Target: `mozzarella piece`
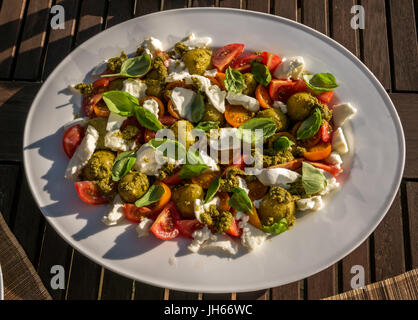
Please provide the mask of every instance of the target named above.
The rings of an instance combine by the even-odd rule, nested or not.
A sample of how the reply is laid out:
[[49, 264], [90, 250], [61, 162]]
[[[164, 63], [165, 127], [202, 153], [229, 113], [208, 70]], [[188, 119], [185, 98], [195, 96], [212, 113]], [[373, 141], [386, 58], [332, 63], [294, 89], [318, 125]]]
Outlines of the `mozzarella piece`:
[[197, 75], [190, 75], [185, 78], [186, 85], [187, 84], [193, 85], [195, 80], [199, 82], [201, 86], [201, 90], [203, 91], [210, 86], [211, 86], [211, 83], [209, 79], [203, 76]]
[[128, 117], [121, 116], [115, 113], [111, 112], [108, 118], [106, 129], [108, 131], [112, 131], [119, 130], [121, 127], [123, 123], [127, 118]]
[[252, 112], [258, 112], [260, 108], [260, 106], [258, 100], [252, 97], [242, 94], [237, 94], [229, 92], [228, 91], [226, 98], [230, 104], [235, 105], [240, 105], [244, 107], [246, 109]]
[[187, 69], [186, 70], [178, 72], [173, 72], [168, 75], [166, 79], [166, 83], [174, 82], [177, 81], [181, 81], [188, 77], [190, 77], [190, 75]]
[[208, 98], [211, 103], [220, 113], [224, 113], [225, 111], [225, 99], [227, 95], [227, 91], [223, 91], [216, 85], [212, 85], [207, 88], [206, 88], [205, 92]]
[[153, 99], [148, 99], [144, 101], [142, 106], [149, 111], [154, 114], [157, 118], [158, 120], [159, 114], [159, 106], [157, 101]]
[[154, 176], [158, 176], [160, 168], [166, 163], [166, 159], [161, 155], [163, 154], [152, 147], [145, 143], [136, 153], [136, 162], [133, 167], [134, 169], [143, 173], [147, 175]]
[[342, 129], [340, 126], [337, 130], [335, 130], [333, 135], [332, 142], [332, 149], [342, 155], [347, 153], [349, 151], [347, 142]]
[[183, 43], [186, 47], [190, 50], [197, 48], [205, 48], [209, 46], [212, 42], [212, 39], [209, 37], [198, 37], [193, 33], [191, 33]]
[[121, 199], [119, 195], [116, 195], [115, 200], [114, 198], [113, 204], [111, 209], [106, 215], [102, 217], [102, 222], [108, 226], [116, 225], [124, 216], [124, 212], [123, 210], [124, 206], [124, 202]]
[[220, 199], [218, 196], [214, 196], [209, 202], [205, 203], [204, 200], [196, 199], [194, 205], [194, 211], [196, 219], [200, 222], [202, 222], [200, 218], [200, 215], [205, 212], [208, 211], [211, 205], [215, 205], [218, 209], [220, 203]]
[[330, 177], [332, 178], [327, 179], [327, 186], [319, 193], [323, 196], [339, 188], [340, 185], [334, 177]]
[[304, 68], [305, 64], [303, 57], [297, 56], [295, 57], [283, 58], [283, 59], [280, 65], [275, 69], [274, 74], [274, 78], [281, 79], [290, 79], [290, 78], [295, 80], [300, 79], [301, 76]]
[[238, 187], [242, 189], [246, 192], [247, 192], [248, 195], [249, 191], [246, 181], [242, 177], [238, 176], [237, 177], [238, 183], [239, 183]]
[[174, 59], [169, 59], [168, 62], [168, 72], [169, 74], [174, 73], [179, 73], [185, 71], [189, 72], [188, 71], [186, 67], [184, 62], [182, 60]]
[[321, 209], [323, 205], [322, 197], [320, 196], [314, 196], [314, 197], [302, 199], [296, 201], [297, 208], [302, 211], [311, 210], [312, 210], [316, 211]]
[[204, 72], [204, 76], [216, 77], [215, 76], [217, 75], [218, 71], [216, 68], [214, 69], [207, 70]]
[[147, 85], [143, 82], [139, 80], [130, 78], [129, 78], [123, 81], [123, 87], [121, 91], [127, 92], [138, 99], [139, 99], [143, 98], [146, 94]]
[[163, 51], [163, 47], [162, 43], [159, 39], [152, 37], [149, 37], [145, 38], [141, 45], [141, 46], [147, 53], [151, 54], [151, 57], [154, 57], [157, 51]]
[[341, 169], [341, 166], [343, 162], [340, 155], [336, 152], [331, 152], [331, 154], [324, 160], [329, 164], [330, 164], [334, 165], [337, 169]]
[[195, 253], [199, 251], [203, 244], [210, 238], [212, 234], [207, 225], [206, 225], [201, 229], [195, 230], [192, 235], [193, 239], [193, 240], [188, 247], [190, 251]]
[[111, 131], [107, 132], [104, 138], [104, 146], [114, 151], [128, 151], [133, 149], [136, 147], [136, 143], [134, 141], [130, 141], [126, 140], [121, 136], [121, 132], [118, 130], [113, 130], [115, 131]]
[[285, 115], [287, 112], [287, 105], [284, 103], [280, 101], [274, 101], [273, 104], [273, 108], [280, 109]]
[[79, 117], [81, 118], [77, 118], [67, 123], [63, 126], [64, 131], [68, 130], [71, 127], [75, 125], [79, 125], [84, 128], [87, 125], [90, 118], [86, 117]]
[[140, 222], [137, 226], [136, 229], [138, 237], [138, 238], [146, 236], [150, 234], [149, 230], [152, 225], [154, 222], [153, 220], [145, 217], [143, 217]]
[[334, 105], [333, 110], [333, 121], [335, 125], [335, 126], [340, 127], [348, 120], [352, 118], [357, 112], [357, 109], [353, 107], [350, 103], [346, 103], [342, 104]]
[[192, 122], [191, 115], [191, 108], [195, 94], [193, 90], [188, 89], [180, 87], [177, 87], [172, 90], [171, 97], [171, 99], [173, 103], [174, 109], [177, 111], [181, 118], [186, 119], [187, 119]]
[[241, 147], [241, 143], [239, 138], [237, 136], [238, 128], [222, 128], [218, 129], [214, 129], [210, 130], [210, 138], [209, 143], [211, 148], [220, 151], [224, 150], [237, 149]]
[[203, 244], [200, 249], [212, 249], [221, 250], [230, 254], [230, 255], [234, 255], [237, 254], [238, 250], [238, 244], [235, 242], [229, 237], [223, 234], [217, 234], [212, 234], [209, 239], [205, 242]]
[[67, 179], [75, 180], [80, 175], [81, 171], [93, 154], [96, 148], [99, 137], [99, 133], [94, 127], [89, 125], [87, 128], [85, 135], [83, 139], [70, 160], [66, 169], [65, 176], [63, 176]]
[[262, 172], [257, 175], [258, 180], [266, 186], [278, 186], [283, 188], [288, 189], [290, 184], [296, 181], [301, 175], [294, 171], [283, 168], [267, 168], [260, 171]]
[[219, 171], [219, 168], [217, 164], [217, 161], [211, 157], [207, 153], [202, 150], [199, 153], [200, 156], [203, 161], [203, 163], [211, 167], [207, 169], [203, 172], [218, 171]]
[[268, 235], [264, 232], [255, 227], [249, 223], [248, 224], [249, 216], [246, 214], [238, 211], [235, 217], [239, 221], [238, 226], [242, 228], [241, 243], [245, 247], [250, 251], [255, 250], [262, 246], [266, 239]]

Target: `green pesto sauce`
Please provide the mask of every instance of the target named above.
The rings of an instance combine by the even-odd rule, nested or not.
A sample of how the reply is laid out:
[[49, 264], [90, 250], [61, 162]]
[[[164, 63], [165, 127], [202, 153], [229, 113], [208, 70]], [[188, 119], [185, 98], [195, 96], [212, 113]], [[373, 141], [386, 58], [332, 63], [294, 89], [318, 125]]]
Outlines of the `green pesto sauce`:
[[94, 89], [93, 84], [80, 83], [76, 85], [75, 84], [75, 89], [79, 91], [83, 95], [91, 95], [94, 91]]
[[234, 217], [231, 212], [227, 211], [219, 211], [216, 207], [216, 205], [211, 205], [208, 210], [201, 214], [200, 217], [201, 221], [205, 224], [212, 227], [216, 232], [221, 233], [229, 230], [234, 219]]
[[121, 66], [124, 61], [128, 59], [128, 58], [125, 52], [123, 51], [122, 51], [119, 57], [114, 57], [109, 59], [107, 65], [107, 69], [115, 73], [120, 72]]

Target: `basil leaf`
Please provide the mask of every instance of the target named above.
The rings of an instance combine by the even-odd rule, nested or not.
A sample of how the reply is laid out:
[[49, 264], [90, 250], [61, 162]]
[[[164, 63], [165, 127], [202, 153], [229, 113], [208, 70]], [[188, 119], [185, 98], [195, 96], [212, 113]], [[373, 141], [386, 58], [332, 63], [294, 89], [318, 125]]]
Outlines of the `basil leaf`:
[[274, 151], [282, 151], [286, 150], [293, 145], [294, 145], [294, 142], [287, 137], [285, 136], [280, 136], [274, 141], [273, 146]]
[[243, 76], [240, 71], [233, 69], [229, 66], [225, 73], [225, 78], [224, 82], [226, 90], [229, 92], [239, 94], [237, 93], [241, 93], [244, 88], [245, 81], [244, 80]]
[[298, 140], [302, 140], [310, 138], [316, 134], [320, 128], [320, 127], [322, 123], [322, 116], [319, 108], [316, 108], [311, 116], [310, 116], [305, 120], [302, 123], [297, 131], [297, 138]]
[[212, 199], [219, 189], [220, 185], [221, 179], [222, 178], [218, 177], [212, 181], [211, 184], [210, 184], [205, 197], [205, 201], [206, 203], [210, 201]]
[[100, 77], [118, 76], [129, 77], [140, 77], [146, 74], [150, 70], [151, 66], [151, 56], [148, 54], [143, 55], [127, 59], [122, 63], [120, 72], [116, 74], [102, 75]]
[[309, 88], [310, 88], [315, 91], [320, 92], [324, 92], [333, 91], [336, 87], [337, 89], [338, 85], [335, 78], [332, 74], [328, 73], [318, 73], [314, 75], [303, 75], [304, 80]]
[[204, 122], [200, 122], [195, 128], [195, 129], [199, 129], [204, 131], [206, 132], [210, 131], [210, 130], [218, 127], [220, 123], [219, 121], [202, 121]]
[[[172, 159], [177, 160], [186, 159], [187, 153], [187, 151], [184, 145], [183, 145], [177, 141], [169, 139], [153, 139], [148, 142], [150, 146], [162, 152], [163, 155]], [[174, 155], [170, 152], [174, 150]]]
[[196, 123], [200, 121], [203, 117], [206, 109], [205, 108], [204, 100], [202, 94], [199, 92], [197, 92], [194, 97], [191, 107], [191, 116], [192, 122]]
[[317, 193], [324, 189], [327, 185], [327, 181], [325, 177], [321, 171], [310, 164], [306, 162], [302, 162], [302, 184], [305, 191], [307, 195], [309, 195]]
[[130, 94], [126, 92], [115, 90], [107, 91], [102, 94], [103, 99], [107, 106], [110, 111], [121, 116], [128, 117], [134, 115], [135, 109], [138, 105], [138, 100]]
[[131, 169], [135, 163], [136, 161], [136, 155], [135, 151], [127, 151], [119, 154], [116, 158], [112, 167], [111, 172], [111, 176], [113, 181], [118, 181], [126, 175]]
[[142, 126], [149, 129], [153, 131], [158, 131], [158, 130], [162, 129], [162, 125], [156, 116], [150, 111], [141, 106], [137, 106], [135, 110], [135, 114], [138, 121]]
[[272, 78], [269, 70], [266, 65], [263, 64], [255, 61], [253, 62], [252, 63], [252, 71], [251, 71], [256, 81], [264, 86], [268, 86]]
[[184, 179], [188, 179], [201, 174], [203, 171], [209, 168], [210, 168], [210, 166], [200, 163], [196, 163], [198, 164], [187, 164], [183, 165], [179, 173], [179, 178]]
[[[256, 143], [260, 141], [268, 138], [272, 136], [276, 132], [277, 128], [276, 124], [275, 124], [274, 120], [267, 118], [253, 118], [240, 126], [238, 133], [240, 139], [247, 143]], [[262, 129], [263, 131], [263, 136], [256, 135], [255, 130]], [[251, 132], [248, 131], [251, 130]]]
[[244, 212], [244, 213], [248, 212], [253, 213], [253, 205], [251, 200], [248, 196], [247, 192], [241, 188], [237, 187], [236, 187], [232, 189], [233, 194], [228, 202], [230, 206], [238, 211]]
[[163, 195], [164, 195], [165, 191], [163, 187], [159, 185], [152, 185], [145, 194], [144, 196], [143, 196], [134, 203], [138, 207], [144, 207], [154, 203], [160, 200]]
[[288, 224], [286, 218], [282, 218], [280, 221], [275, 223], [270, 226], [263, 226], [263, 231], [269, 233], [276, 235], [288, 230]]

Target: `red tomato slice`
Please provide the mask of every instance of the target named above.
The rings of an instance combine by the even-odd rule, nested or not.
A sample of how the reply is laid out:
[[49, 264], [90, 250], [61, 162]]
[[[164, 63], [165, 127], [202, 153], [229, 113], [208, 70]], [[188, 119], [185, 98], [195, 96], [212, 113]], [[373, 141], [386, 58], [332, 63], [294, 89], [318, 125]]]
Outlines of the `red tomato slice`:
[[172, 175], [168, 177], [161, 181], [164, 182], [166, 184], [170, 185], [174, 185], [179, 184], [182, 180], [179, 176], [180, 170], [178, 171]]
[[69, 158], [71, 158], [76, 150], [78, 146], [81, 142], [84, 136], [84, 129], [79, 125], [75, 125], [69, 128], [68, 128], [64, 134], [62, 142], [64, 151]]
[[270, 97], [274, 100], [278, 100], [284, 102], [288, 101], [287, 100], [293, 93], [292, 91], [296, 83], [292, 81], [288, 80], [284, 80], [272, 79], [269, 85], [269, 91]]
[[125, 217], [130, 221], [135, 223], [139, 223], [142, 219], [144, 217], [150, 217], [152, 210], [146, 207], [138, 207], [134, 204], [126, 203], [123, 209]]
[[154, 234], [158, 238], [164, 240], [172, 239], [178, 236], [180, 232], [175, 222], [181, 219], [181, 218], [174, 203], [173, 202], [169, 202], [160, 213], [150, 229]]
[[102, 88], [107, 88], [109, 86], [110, 82], [110, 78], [102, 78], [93, 82], [93, 86], [95, 89]]
[[238, 70], [242, 73], [245, 73], [250, 71], [252, 67], [251, 62], [252, 61], [255, 59], [261, 60], [260, 56], [255, 54], [251, 54], [249, 55], [237, 58], [236, 60], [231, 63], [231, 68]]
[[276, 68], [282, 61], [282, 60], [280, 57], [280, 56], [267, 52], [263, 52], [261, 55], [262, 59], [262, 63], [266, 65], [270, 72], [271, 73], [273, 73]]
[[159, 121], [164, 125], [166, 125], [170, 126], [175, 123], [175, 122], [179, 120], [177, 119], [172, 116], [168, 115], [163, 115], [165, 116], [159, 117]]
[[334, 93], [333, 91], [328, 91], [330, 92], [324, 92], [318, 95], [317, 97], [319, 101], [326, 104], [330, 102], [332, 98]]
[[212, 63], [220, 72], [224, 72], [224, 71], [229, 64], [235, 59], [241, 55], [244, 50], [244, 44], [235, 43], [233, 44], [229, 44], [223, 47], [216, 50], [212, 57]]
[[102, 98], [102, 94], [100, 93], [98, 93], [91, 96], [83, 96], [82, 105], [83, 110], [86, 116], [91, 117], [93, 114], [94, 116], [94, 107]]
[[319, 131], [320, 133], [321, 140], [325, 143], [330, 142], [331, 138], [331, 129], [328, 122], [326, 121], [323, 122], [325, 123], [321, 126]]
[[156, 134], [156, 132], [147, 128], [145, 128], [144, 133], [144, 142], [146, 143], [155, 138]]
[[192, 219], [194, 220], [180, 220], [176, 221], [176, 225], [179, 230], [180, 234], [190, 238], [193, 238], [193, 236], [192, 236], [195, 230], [202, 228], [204, 226], [196, 219]]
[[89, 181], [83, 181], [79, 182], [75, 182], [75, 187], [78, 194], [81, 200], [89, 204], [95, 205], [108, 203], [109, 202], [109, 198], [103, 195], [97, 186], [93, 182]]
[[305, 81], [303, 80], [297, 80], [293, 82], [295, 83], [292, 89], [292, 94], [300, 92], [306, 92], [307, 90], [307, 86]]
[[238, 223], [236, 219], [234, 219], [229, 230], [226, 231], [226, 233], [232, 236], [239, 237], [240, 237], [242, 233], [242, 230], [243, 229], [239, 228]]
[[319, 169], [321, 169], [328, 172], [335, 177], [336, 177], [342, 173], [344, 171], [341, 169], [336, 168], [334, 165], [327, 165], [319, 162], [315, 162], [305, 161], [307, 162], [313, 166]]

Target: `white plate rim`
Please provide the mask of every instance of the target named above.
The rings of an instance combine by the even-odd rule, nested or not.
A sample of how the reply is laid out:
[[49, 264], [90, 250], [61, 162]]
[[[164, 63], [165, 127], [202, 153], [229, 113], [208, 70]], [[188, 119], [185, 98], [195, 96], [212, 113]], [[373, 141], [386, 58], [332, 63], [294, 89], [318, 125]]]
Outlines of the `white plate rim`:
[[[125, 21], [110, 28], [103, 31], [105, 31], [117, 26], [130, 23], [134, 20], [139, 20], [146, 16], [158, 16], [180, 11], [229, 11], [249, 15], [257, 15], [269, 19], [284, 22], [313, 35], [328, 43], [356, 64], [370, 80], [387, 106], [392, 107], [388, 110], [391, 115], [395, 126], [399, 134], [400, 164], [397, 169], [398, 177], [392, 184], [392, 190], [395, 190], [382, 206], [381, 214], [375, 222], [357, 241], [351, 249], [338, 256], [330, 263], [324, 263], [301, 278], [306, 278], [327, 268], [339, 261], [352, 252], [369, 237], [384, 218], [395, 198], [401, 182], [405, 165], [406, 152], [404, 131], [399, 116], [393, 103], [385, 89], [376, 77], [363, 62], [343, 46], [333, 39], [310, 27], [286, 18], [256, 11], [230, 8], [208, 7], [198, 7], [196, 8], [187, 8], [159, 11]], [[119, 270], [110, 264], [85, 254], [81, 246], [54, 223], [52, 218], [47, 216], [43, 213], [47, 221], [62, 238], [79, 253], [86, 256], [93, 261], [109, 270], [126, 277], [140, 281], [144, 283], [160, 287], [168, 287], [161, 283], [156, 283], [147, 279], [139, 278]], [[22, 149], [28, 144], [30, 123], [33, 116], [34, 108], [31, 107], [37, 103], [47, 86], [43, 84], [31, 105], [25, 124]], [[54, 75], [58, 73], [63, 65], [69, 60], [72, 53], [85, 47], [91, 42], [102, 36], [106, 32], [101, 32], [88, 39], [67, 55], [52, 72], [44, 84], [47, 84]], [[40, 202], [37, 193], [34, 182], [27, 171], [28, 164], [28, 160], [23, 149], [23, 160], [26, 176], [30, 190], [39, 208], [42, 211]], [[274, 281], [266, 281], [269, 283], [261, 283], [257, 286], [243, 287], [232, 291], [239, 292], [256, 291], [285, 284], [278, 280]], [[169, 288], [175, 290], [190, 292], [202, 292], [201, 288], [186, 287], [170, 284]], [[232, 289], [217, 290], [209, 289], [203, 291], [209, 293], [229, 293]], [[290, 283], [302, 279], [298, 276], [294, 276], [292, 280], [291, 276], [286, 283]]]

